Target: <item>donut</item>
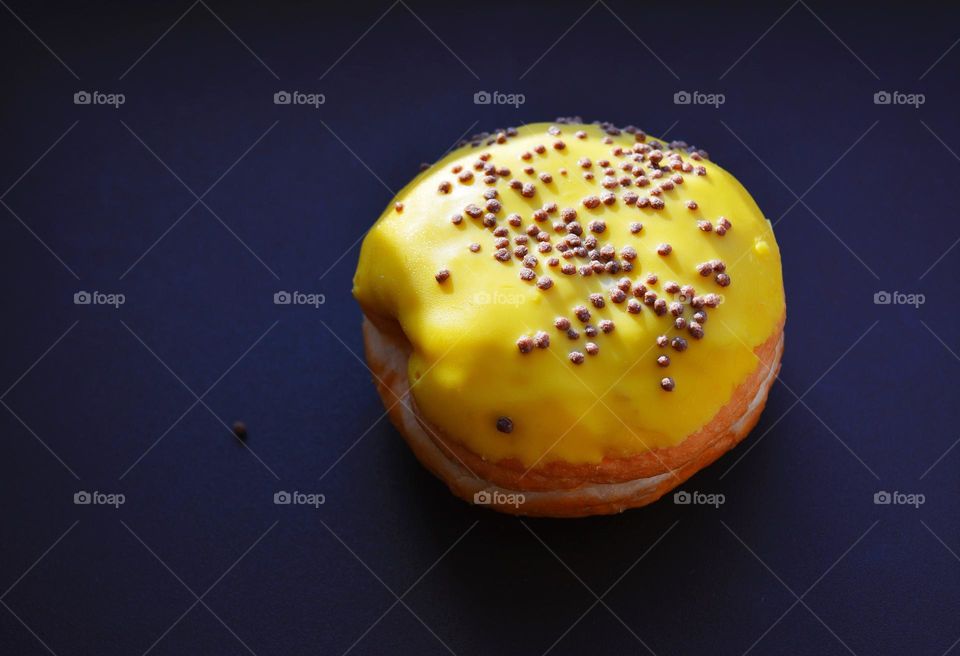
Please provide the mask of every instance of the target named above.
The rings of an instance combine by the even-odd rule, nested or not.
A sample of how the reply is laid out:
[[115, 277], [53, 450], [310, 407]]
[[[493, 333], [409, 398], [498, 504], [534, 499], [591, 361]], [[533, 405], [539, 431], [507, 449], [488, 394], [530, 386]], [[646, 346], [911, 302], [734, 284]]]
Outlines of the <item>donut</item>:
[[683, 142], [657, 139], [636, 128], [570, 118], [479, 134], [423, 170], [396, 196], [364, 238], [352, 290], [363, 312], [362, 331], [367, 362], [389, 418], [422, 464], [465, 501], [506, 513], [535, 516], [570, 517], [616, 513], [655, 501], [732, 448], [755, 427], [780, 367], [786, 309], [779, 250], [771, 225], [743, 186], [704, 152]]

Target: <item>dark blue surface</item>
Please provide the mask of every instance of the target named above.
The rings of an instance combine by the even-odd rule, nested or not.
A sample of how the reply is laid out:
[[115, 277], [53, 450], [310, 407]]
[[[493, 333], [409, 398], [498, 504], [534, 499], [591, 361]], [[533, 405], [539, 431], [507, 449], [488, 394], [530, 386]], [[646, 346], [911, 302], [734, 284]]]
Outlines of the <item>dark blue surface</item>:
[[[944, 654], [960, 639], [960, 524], [957, 519], [960, 406], [960, 329], [957, 317], [960, 159], [958, 16], [929, 4], [845, 9], [821, 2], [731, 7], [611, 2], [592, 4], [350, 3], [349, 7], [153, 3], [51, 7], [19, 1], [0, 11], [3, 80], [0, 232], [5, 356], [0, 365], [2, 452], [0, 459], [0, 654], [344, 654], [594, 654]], [[573, 521], [520, 520], [467, 507], [420, 467], [386, 420], [360, 354], [359, 311], [349, 294], [358, 240], [421, 162], [436, 159], [465, 132], [573, 114], [639, 126], [702, 146], [742, 181], [777, 227], [789, 307], [783, 374], [752, 437], [684, 487], [727, 497], [720, 509], [660, 503], [622, 516]], [[318, 509], [273, 504], [276, 490], [324, 493], [327, 502]], [[325, 93], [322, 108], [273, 105], [280, 89]], [[72, 104], [80, 89], [126, 94], [120, 109]], [[280, 289], [326, 294], [320, 309], [272, 304]], [[80, 489], [126, 495], [120, 509], [73, 504]], [[123, 293], [120, 309], [72, 303], [78, 290]], [[521, 108], [474, 105], [479, 90], [525, 94]], [[724, 93], [720, 108], [673, 104], [678, 90]], [[924, 93], [920, 108], [873, 104], [879, 90]], [[920, 509], [872, 503], [879, 490], [924, 494]], [[880, 290], [925, 294], [920, 308], [873, 303]], [[239, 418], [249, 425], [248, 451], [227, 428]]]

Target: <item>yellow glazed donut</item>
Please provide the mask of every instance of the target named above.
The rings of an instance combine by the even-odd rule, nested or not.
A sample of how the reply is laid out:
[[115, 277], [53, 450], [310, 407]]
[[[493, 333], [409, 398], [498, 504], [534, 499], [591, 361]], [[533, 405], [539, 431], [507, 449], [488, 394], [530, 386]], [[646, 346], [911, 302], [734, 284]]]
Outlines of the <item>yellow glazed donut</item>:
[[425, 170], [399, 193], [365, 238], [352, 290], [364, 313], [363, 329], [367, 359], [390, 417], [422, 463], [463, 499], [512, 514], [575, 516], [616, 512], [653, 502], [741, 441], [756, 423], [781, 362], [785, 305], [779, 250], [770, 224], [737, 179], [683, 142], [665, 143], [634, 129], [568, 119], [479, 135]]

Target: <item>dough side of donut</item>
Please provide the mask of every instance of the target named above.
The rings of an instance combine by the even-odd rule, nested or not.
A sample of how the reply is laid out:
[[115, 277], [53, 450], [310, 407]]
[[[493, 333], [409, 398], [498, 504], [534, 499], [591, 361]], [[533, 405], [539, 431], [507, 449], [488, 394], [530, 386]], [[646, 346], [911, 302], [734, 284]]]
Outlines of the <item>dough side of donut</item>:
[[490, 462], [448, 439], [419, 417], [410, 389], [407, 367], [411, 347], [402, 332], [388, 321], [373, 321], [365, 317], [363, 327], [367, 361], [375, 376], [377, 388], [392, 421], [422, 464], [447, 484], [454, 494], [473, 504], [478, 493], [487, 492], [483, 504], [501, 512], [532, 516], [573, 517], [614, 513], [652, 503], [724, 454], [744, 438], [757, 423], [779, 369], [783, 348], [783, 319], [768, 340], [754, 350], [758, 360], [756, 369], [735, 391], [731, 399], [712, 420], [677, 446], [645, 452], [636, 456], [604, 460], [597, 465], [554, 462], [536, 465], [528, 471], [517, 461]]

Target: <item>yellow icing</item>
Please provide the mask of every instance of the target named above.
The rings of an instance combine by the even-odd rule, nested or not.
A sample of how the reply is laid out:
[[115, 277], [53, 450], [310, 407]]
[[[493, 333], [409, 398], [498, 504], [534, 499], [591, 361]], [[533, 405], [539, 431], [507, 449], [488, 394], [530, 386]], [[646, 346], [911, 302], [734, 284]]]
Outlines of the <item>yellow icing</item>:
[[[769, 222], [736, 179], [711, 161], [693, 161], [681, 150], [685, 162], [706, 167], [706, 177], [684, 172], [684, 183], [662, 194], [667, 206], [661, 210], [625, 205], [621, 196], [629, 189], [643, 196], [672, 173], [646, 187], [615, 188], [617, 203], [589, 210], [580, 203], [584, 197], [604, 193], [599, 160], [607, 159], [616, 170], [627, 159], [611, 154], [614, 146], [634, 147], [635, 136], [625, 133], [612, 137], [613, 145], [602, 143], [606, 133], [597, 125], [559, 125], [560, 136], [548, 135], [549, 123], [526, 125], [504, 143], [457, 149], [416, 177], [391, 203], [364, 240], [352, 291], [368, 315], [397, 321], [413, 347], [408, 370], [415, 402], [426, 422], [490, 461], [516, 457], [527, 466], [558, 460], [584, 464], [675, 445], [709, 421], [758, 364], [751, 350], [771, 336], [785, 309], [779, 250]], [[547, 266], [547, 259], [561, 253], [537, 253], [535, 238], [527, 245], [539, 262], [535, 273], [551, 277], [555, 285], [544, 291], [518, 277], [522, 264], [515, 256], [507, 264], [495, 260], [492, 230], [463, 212], [468, 203], [484, 207], [483, 192], [490, 188], [472, 166], [482, 152], [491, 154], [489, 162], [512, 172], [495, 183], [503, 209], [496, 215], [500, 226], [513, 211], [523, 216], [522, 228], [510, 227], [510, 241], [532, 223], [531, 212], [550, 201], [576, 210], [586, 238], [590, 219], [604, 219], [607, 231], [597, 236], [600, 245], [633, 246], [638, 253], [632, 273], [569, 276]], [[697, 294], [722, 293], [723, 304], [707, 311], [703, 340], [675, 328], [670, 313], [659, 317], [645, 304], [639, 314], [628, 314], [627, 303], [611, 304], [607, 291], [623, 276], [640, 282], [653, 272], [660, 281], [647, 287], [669, 302], [673, 296], [662, 291], [665, 280], [694, 285]], [[593, 326], [602, 319], [613, 319], [615, 331], [588, 339], [570, 308], [587, 305]], [[696, 272], [696, 264], [718, 258], [724, 261], [733, 283], [725, 288]], [[517, 338], [541, 330], [550, 335], [550, 346], [524, 355], [517, 350]], [[723, 215], [734, 226], [723, 236], [697, 229], [697, 219], [716, 220]], [[686, 337], [690, 347], [682, 353], [655, 345], [660, 334]], [[601, 350], [578, 366], [568, 360], [570, 350], [584, 352], [585, 341], [594, 341]], [[574, 342], [552, 325], [557, 316], [567, 317], [582, 336]], [[536, 185], [536, 196], [527, 199], [507, 184], [510, 177]], [[560, 212], [541, 224], [555, 246], [563, 237], [551, 229]], [[495, 429], [498, 417], [510, 417], [515, 428], [508, 435]], [[591, 158], [594, 180], [585, 180], [578, 159]], [[593, 308], [587, 296], [602, 292], [608, 301], [603, 309]], [[458, 164], [475, 175], [465, 184], [450, 169]], [[677, 382], [673, 392], [661, 390], [660, 379], [668, 375]], [[672, 254], [660, 257], [655, 250], [662, 241], [673, 245]], [[449, 268], [451, 277], [440, 285], [434, 277], [439, 268]], [[660, 368], [655, 361], [663, 353], [671, 358], [670, 367]], [[644, 224], [638, 235], [628, 231], [631, 221]], [[549, 171], [554, 180], [546, 185], [536, 176]], [[447, 195], [437, 189], [444, 180], [453, 186]], [[463, 223], [454, 226], [449, 217], [463, 213]], [[471, 241], [482, 244], [479, 253], [469, 251]], [[684, 203], [691, 198], [699, 205], [693, 212]], [[551, 146], [559, 139], [567, 146], [561, 151]], [[522, 171], [527, 164], [537, 169], [531, 176]], [[584, 140], [573, 136], [578, 129], [588, 133]], [[520, 158], [526, 150], [534, 154], [528, 162]], [[547, 148], [542, 155], [533, 151], [540, 143]], [[582, 265], [584, 259], [559, 260]]]

